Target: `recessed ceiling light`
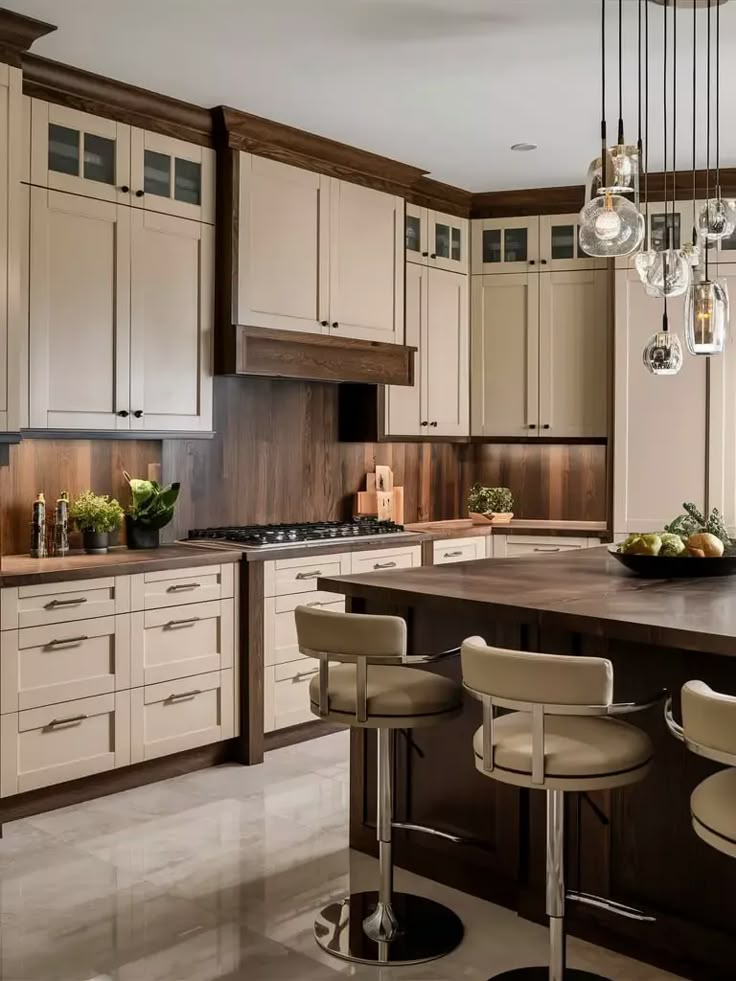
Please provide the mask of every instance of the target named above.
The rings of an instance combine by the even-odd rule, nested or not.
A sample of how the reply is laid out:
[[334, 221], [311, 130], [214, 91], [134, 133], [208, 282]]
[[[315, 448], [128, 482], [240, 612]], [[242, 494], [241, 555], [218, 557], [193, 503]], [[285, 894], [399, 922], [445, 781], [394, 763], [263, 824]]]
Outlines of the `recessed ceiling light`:
[[521, 142], [513, 144], [510, 148], [512, 151], [521, 152], [527, 152], [532, 151], [537, 149], [537, 144], [525, 142]]

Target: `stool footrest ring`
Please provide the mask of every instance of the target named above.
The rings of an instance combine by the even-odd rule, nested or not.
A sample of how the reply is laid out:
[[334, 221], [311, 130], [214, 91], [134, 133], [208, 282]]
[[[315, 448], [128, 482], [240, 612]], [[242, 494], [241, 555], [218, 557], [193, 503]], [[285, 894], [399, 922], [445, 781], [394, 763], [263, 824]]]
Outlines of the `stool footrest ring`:
[[642, 922], [656, 922], [656, 917], [643, 911], [609, 899], [585, 893], [570, 891], [565, 895], [568, 900], [603, 909], [615, 915]]
[[[487, 981], [549, 981], [549, 966], [544, 966], [513, 969], [494, 976]], [[566, 968], [564, 974], [564, 981], [611, 981], [603, 976], [582, 970]]]

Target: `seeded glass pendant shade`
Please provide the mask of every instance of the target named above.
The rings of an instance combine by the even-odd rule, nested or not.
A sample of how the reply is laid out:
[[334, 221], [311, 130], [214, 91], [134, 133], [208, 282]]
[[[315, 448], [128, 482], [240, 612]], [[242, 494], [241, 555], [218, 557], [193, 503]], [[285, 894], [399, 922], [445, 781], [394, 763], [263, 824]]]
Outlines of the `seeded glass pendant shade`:
[[655, 333], [650, 339], [643, 352], [643, 362], [645, 366], [653, 375], [662, 376], [676, 375], [681, 369], [683, 361], [683, 350], [678, 335], [668, 330], [663, 330]]
[[644, 238], [645, 226], [644, 218], [633, 203], [620, 195], [607, 192], [591, 200], [580, 212], [580, 223], [579, 240], [581, 249], [590, 256], [607, 258], [630, 255], [639, 248]]
[[657, 258], [658, 253], [652, 249], [648, 249], [640, 251], [634, 258], [634, 267], [642, 283], [646, 285], [650, 270]]
[[691, 283], [691, 267], [688, 255], [683, 250], [667, 249], [654, 254], [654, 260], [649, 266], [643, 278], [646, 291], [649, 295], [659, 297], [672, 297], [684, 295]]
[[732, 234], [736, 225], [736, 217], [728, 204], [719, 198], [710, 198], [702, 210], [699, 217], [699, 233], [707, 241], [717, 241]]
[[728, 294], [724, 284], [705, 280], [691, 285], [687, 293], [685, 317], [685, 333], [688, 350], [692, 355], [710, 355], [722, 353], [724, 348], [729, 316], [729, 303]]
[[615, 194], [633, 194], [638, 192], [638, 186], [640, 155], [638, 147], [629, 145], [618, 144], [609, 150], [607, 155], [608, 173], [605, 178], [605, 190]]

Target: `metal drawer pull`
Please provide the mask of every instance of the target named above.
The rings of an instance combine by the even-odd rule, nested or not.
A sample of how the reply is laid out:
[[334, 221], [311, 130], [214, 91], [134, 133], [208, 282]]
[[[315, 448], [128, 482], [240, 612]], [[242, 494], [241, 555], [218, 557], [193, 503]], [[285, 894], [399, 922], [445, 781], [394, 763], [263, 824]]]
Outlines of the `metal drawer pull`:
[[54, 719], [47, 724], [46, 728], [50, 729], [64, 725], [77, 724], [88, 718], [88, 714], [81, 714], [76, 716], [60, 719]]
[[314, 571], [297, 573], [295, 578], [298, 580], [307, 580], [317, 578], [322, 575], [322, 570], [316, 570]]
[[46, 604], [44, 608], [47, 609], [52, 609], [60, 607], [74, 606], [83, 604], [87, 602], [87, 597], [79, 597], [77, 598], [72, 598], [64, 600], [53, 600]]
[[316, 601], [305, 604], [308, 607], [321, 607], [328, 604], [326, 604], [320, 601]]
[[201, 690], [197, 689], [178, 694], [174, 693], [168, 696], [164, 701], [167, 702], [175, 702], [193, 698], [202, 693]]
[[389, 562], [381, 563], [375, 563], [373, 567], [374, 570], [387, 569], [392, 568], [396, 568], [397, 564], [394, 560]]
[[535, 547], [533, 552], [548, 553], [557, 553], [561, 551], [560, 547]]
[[202, 583], [187, 583], [183, 584], [177, 584], [167, 587], [167, 592], [176, 592], [192, 590], [200, 587]]
[[313, 670], [309, 671], [301, 672], [293, 676], [291, 680], [292, 684], [299, 683], [301, 680], [315, 676], [317, 672]]
[[451, 558], [456, 557], [461, 557], [464, 553], [460, 550], [449, 552], [445, 552], [443, 557]]
[[45, 646], [48, 648], [65, 645], [78, 644], [88, 640], [89, 639], [88, 635], [79, 635], [79, 636], [57, 639], [49, 641]]
[[178, 627], [190, 626], [200, 621], [200, 617], [192, 617], [192, 618], [177, 620], [173, 620], [168, 622], [164, 625], [164, 629], [174, 629]]

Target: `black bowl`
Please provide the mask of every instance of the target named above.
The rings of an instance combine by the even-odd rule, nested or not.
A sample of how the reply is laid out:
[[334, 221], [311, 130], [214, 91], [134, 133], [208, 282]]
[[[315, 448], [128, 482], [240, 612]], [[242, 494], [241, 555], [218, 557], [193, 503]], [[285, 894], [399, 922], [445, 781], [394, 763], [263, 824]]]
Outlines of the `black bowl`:
[[618, 552], [618, 546], [612, 545], [608, 550], [621, 564], [634, 573], [640, 576], [653, 579], [692, 578], [736, 575], [736, 548], [730, 546], [720, 558], [711, 557], [699, 558], [688, 556], [679, 556], [673, 557], [629, 554]]

